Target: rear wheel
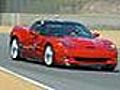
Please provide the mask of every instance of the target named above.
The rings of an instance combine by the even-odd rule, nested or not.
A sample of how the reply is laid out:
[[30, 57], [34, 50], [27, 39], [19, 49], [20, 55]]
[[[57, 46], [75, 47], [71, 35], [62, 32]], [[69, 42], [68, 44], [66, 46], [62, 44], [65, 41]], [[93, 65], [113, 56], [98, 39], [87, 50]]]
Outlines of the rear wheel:
[[19, 41], [15, 38], [13, 39], [12, 40], [10, 46], [10, 55], [13, 60], [17, 60], [20, 59], [20, 54]]
[[48, 45], [45, 47], [44, 54], [44, 63], [48, 66], [52, 66], [54, 62], [54, 52], [52, 46]]

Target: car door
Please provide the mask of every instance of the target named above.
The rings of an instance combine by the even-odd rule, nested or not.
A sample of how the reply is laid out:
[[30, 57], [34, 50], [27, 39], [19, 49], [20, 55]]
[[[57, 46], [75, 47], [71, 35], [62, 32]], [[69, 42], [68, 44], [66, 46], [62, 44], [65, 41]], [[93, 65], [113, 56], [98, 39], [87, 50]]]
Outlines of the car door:
[[38, 24], [37, 23], [35, 27], [34, 25], [34, 29], [33, 27], [32, 30], [31, 34], [35, 35], [34, 36], [32, 39], [31, 46], [31, 52], [33, 53], [32, 56], [34, 58], [41, 58], [43, 54], [43, 53], [45, 42], [46, 41], [45, 38], [44, 34], [41, 32], [44, 31], [44, 27], [42, 25]]
[[26, 58], [30, 58], [34, 56], [33, 49], [33, 44], [32, 44], [35, 37], [36, 39], [37, 34], [36, 33], [33, 29], [26, 27], [28, 28], [25, 28], [26, 33], [25, 34], [25, 38], [23, 35], [22, 45], [22, 49], [23, 47], [22, 52], [22, 56]]

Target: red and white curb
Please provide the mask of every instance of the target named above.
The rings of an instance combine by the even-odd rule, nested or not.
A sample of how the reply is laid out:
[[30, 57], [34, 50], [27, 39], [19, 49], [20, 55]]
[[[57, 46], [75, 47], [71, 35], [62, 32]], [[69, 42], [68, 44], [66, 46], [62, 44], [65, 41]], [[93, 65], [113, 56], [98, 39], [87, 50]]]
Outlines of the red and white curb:
[[46, 90], [55, 90], [55, 89], [43, 84], [31, 79], [24, 76], [16, 73], [12, 71], [0, 66], [0, 70], [5, 71], [3, 72], [7, 72], [7, 73], [22, 79], [23, 80], [28, 82], [34, 85], [42, 88]]

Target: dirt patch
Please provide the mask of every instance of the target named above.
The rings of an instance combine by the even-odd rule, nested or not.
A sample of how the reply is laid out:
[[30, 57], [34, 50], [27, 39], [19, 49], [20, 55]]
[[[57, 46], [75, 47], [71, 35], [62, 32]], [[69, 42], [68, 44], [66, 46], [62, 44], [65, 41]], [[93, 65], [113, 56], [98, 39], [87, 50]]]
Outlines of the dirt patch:
[[5, 72], [0, 70], [0, 90], [43, 90], [43, 88], [38, 87], [34, 85], [33, 85], [30, 83], [19, 78]]
[[9, 33], [12, 29], [14, 27], [10, 26], [0, 26], [0, 33]]

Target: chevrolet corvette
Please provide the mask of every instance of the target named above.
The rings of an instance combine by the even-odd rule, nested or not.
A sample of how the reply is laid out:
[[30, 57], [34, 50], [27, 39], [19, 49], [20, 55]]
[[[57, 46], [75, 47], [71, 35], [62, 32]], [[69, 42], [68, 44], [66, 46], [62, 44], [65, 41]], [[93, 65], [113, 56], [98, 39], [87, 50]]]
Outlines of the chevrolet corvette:
[[10, 46], [9, 44], [10, 50], [10, 57], [14, 60], [18, 60], [23, 58], [28, 59], [34, 59], [42, 62], [45, 63], [46, 66], [51, 66], [56, 64], [58, 65], [73, 66], [77, 66], [94, 67], [99, 69], [113, 71], [115, 68], [117, 64], [117, 50], [116, 45], [112, 42], [106, 39], [100, 38], [98, 33], [90, 32], [90, 30], [85, 26], [80, 23], [71, 21], [48, 20], [46, 20], [42, 21], [38, 20], [39, 21], [35, 21], [32, 25], [28, 26], [15, 26], [12, 30], [10, 34]]

